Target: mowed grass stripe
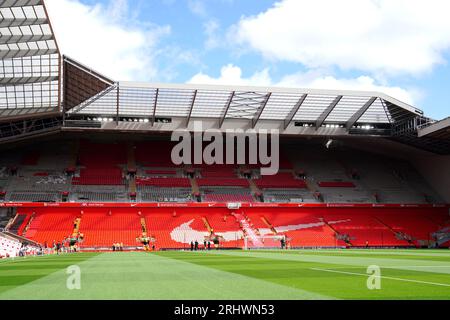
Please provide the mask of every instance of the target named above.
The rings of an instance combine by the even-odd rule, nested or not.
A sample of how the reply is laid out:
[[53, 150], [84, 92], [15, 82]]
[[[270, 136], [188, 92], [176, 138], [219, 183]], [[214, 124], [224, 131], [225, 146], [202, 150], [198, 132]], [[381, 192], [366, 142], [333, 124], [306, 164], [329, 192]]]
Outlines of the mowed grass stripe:
[[209, 299], [237, 299], [241, 300], [252, 299], [329, 299], [331, 298], [312, 293], [245, 276], [227, 272], [162, 256], [158, 254], [142, 253], [116, 253], [112, 254], [102, 254], [78, 264], [82, 272], [82, 290], [69, 291], [65, 286], [67, 277], [65, 269], [33, 282], [19, 286], [0, 295], [0, 299], [144, 299], [151, 299], [155, 300], [174, 299], [202, 300]]
[[379, 252], [368, 252], [364, 253], [356, 252], [337, 251], [333, 252], [300, 252], [305, 255], [309, 255], [320, 256], [320, 255], [342, 257], [357, 257], [366, 258], [389, 259], [412, 260], [417, 260], [436, 261], [445, 262], [450, 266], [450, 252], [446, 255], [434, 255], [412, 254], [408, 254], [404, 253], [399, 255], [395, 255], [387, 253]]
[[[364, 275], [369, 265], [374, 264], [372, 259], [369, 264], [362, 264], [359, 260], [357, 265], [349, 265], [349, 260], [343, 265], [333, 261], [333, 257], [330, 257], [330, 261], [323, 261], [327, 257], [320, 256], [320, 262], [314, 261], [295, 259], [283, 256], [283, 253], [270, 253], [231, 251], [215, 251], [207, 254], [201, 253], [196, 255], [217, 256], [232, 256], [234, 260], [238, 257], [243, 259], [231, 265], [217, 263], [216, 259], [206, 263], [204, 259], [190, 259], [195, 263], [203, 263], [233, 272], [241, 273], [251, 276], [261, 278], [288, 286], [292, 286], [317, 293], [344, 299], [450, 299], [450, 289], [425, 286], [419, 283], [400, 283], [391, 279], [383, 279], [383, 290], [368, 290], [366, 284], [366, 278], [359, 276], [352, 276], [336, 274], [332, 275], [310, 269], [313, 268], [332, 269], [339, 268], [344, 271], [349, 267], [349, 272], [355, 270]], [[422, 272], [413, 270], [395, 269], [382, 269], [383, 274], [387, 276], [447, 284], [449, 280], [448, 274]], [[245, 267], [250, 264], [260, 267], [249, 270]], [[261, 261], [249, 263], [247, 259], [253, 259]]]
[[71, 265], [80, 263], [99, 254], [96, 253], [87, 253], [80, 255], [69, 255], [53, 256], [31, 257], [19, 258], [4, 260], [0, 265], [0, 294], [11, 289], [27, 284], [47, 276]]
[[[250, 256], [256, 258], [265, 258], [303, 262], [309, 262], [340, 265], [351, 266], [362, 266], [377, 265], [384, 268], [400, 269], [405, 270], [446, 274], [450, 274], [450, 262], [429, 260], [426, 256], [417, 257], [418, 259], [402, 259], [398, 257], [394, 258], [390, 256], [376, 257], [372, 256], [368, 257], [363, 257], [359, 255], [335, 255], [332, 251], [330, 255], [322, 254], [315, 254], [309, 253], [307, 254], [303, 251], [270, 251], [250, 251], [246, 252], [240, 251], [211, 251], [210, 254], [241, 256]], [[439, 266], [442, 268], [425, 268], [428, 266]]]
[[[446, 286], [434, 286], [419, 282], [428, 282], [450, 284], [449, 275], [444, 273], [407, 270], [404, 264], [409, 263], [409, 268], [418, 261], [422, 261], [418, 267], [438, 267], [432, 269], [445, 269], [442, 262], [428, 261], [425, 266], [426, 257], [422, 257], [418, 260], [405, 260], [398, 266], [399, 259], [383, 259], [360, 257], [340, 257], [309, 254], [298, 252], [265, 251], [256, 252], [230, 251], [203, 252], [113, 253], [96, 255], [84, 254], [16, 260], [4, 265], [3, 271], [13, 277], [12, 284], [9, 289], [0, 293], [0, 299], [185, 299], [192, 300], [215, 299], [323, 299], [331, 298], [352, 299], [450, 299], [450, 288]], [[382, 268], [382, 290], [367, 290], [366, 268], [375, 261], [388, 263], [390, 267], [401, 267], [388, 269]], [[77, 264], [82, 270], [82, 289], [78, 291], [71, 291], [66, 288], [66, 266]], [[34, 281], [23, 281], [25, 277], [36, 272], [49, 274]], [[338, 270], [338, 274], [314, 269]], [[399, 281], [390, 278], [411, 279], [416, 281]], [[57, 266], [61, 267], [57, 272], [52, 271]]]
[[353, 255], [359, 255], [357, 254], [366, 255], [377, 255], [379, 254], [396, 256], [409, 255], [413, 256], [446, 257], [450, 257], [450, 250], [440, 249], [307, 249], [303, 250], [293, 250], [296, 251], [306, 253], [317, 254], [324, 253], [322, 254], [335, 253], [340, 253], [345, 254], [349, 253]]

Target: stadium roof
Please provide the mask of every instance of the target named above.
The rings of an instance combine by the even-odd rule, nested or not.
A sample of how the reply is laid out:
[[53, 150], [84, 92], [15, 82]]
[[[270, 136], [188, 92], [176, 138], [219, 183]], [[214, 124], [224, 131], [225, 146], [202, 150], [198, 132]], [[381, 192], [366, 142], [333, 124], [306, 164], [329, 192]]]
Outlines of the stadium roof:
[[65, 130], [104, 130], [153, 132], [168, 132], [182, 128], [192, 129], [192, 123], [198, 119], [207, 123], [207, 127], [225, 130], [229, 128], [254, 128], [279, 129], [282, 134], [336, 136], [348, 135], [383, 136], [430, 151], [445, 154], [450, 153], [450, 142], [448, 138], [448, 129], [443, 129], [432, 120], [424, 117], [421, 110], [382, 93], [376, 92], [290, 88], [180, 84], [159, 84], [128, 82], [117, 82], [66, 56], [61, 56], [46, 8], [43, 0], [0, 0], [0, 142]]
[[60, 53], [43, 0], [0, 0], [0, 118], [15, 118], [42, 113], [60, 112]]
[[277, 121], [282, 122], [282, 129], [286, 129], [292, 122], [304, 122], [316, 127], [320, 127], [327, 124], [337, 124], [344, 125], [348, 130], [358, 123], [367, 124], [387, 124], [423, 115], [422, 111], [382, 93], [357, 91], [302, 89], [267, 87], [229, 86], [182, 84], [155, 84], [128, 82], [120, 82], [110, 86], [103, 91], [68, 111], [69, 117], [78, 114], [106, 117], [137, 117], [148, 118], [153, 124], [156, 118], [172, 117], [185, 119], [186, 127], [192, 119], [217, 119], [219, 129], [227, 119], [245, 119], [254, 127], [262, 120]]
[[448, 118], [438, 121], [428, 126], [424, 126], [424, 127], [419, 129], [418, 132], [418, 136], [421, 137], [432, 137], [438, 139], [446, 139], [450, 140], [450, 117], [446, 117]]

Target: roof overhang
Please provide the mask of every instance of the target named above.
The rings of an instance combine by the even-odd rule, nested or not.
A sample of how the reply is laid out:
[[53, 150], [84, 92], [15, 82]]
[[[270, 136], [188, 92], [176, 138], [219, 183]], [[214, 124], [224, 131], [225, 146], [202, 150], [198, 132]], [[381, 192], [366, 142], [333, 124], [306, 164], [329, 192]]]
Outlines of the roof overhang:
[[418, 132], [418, 136], [421, 137], [430, 137], [444, 139], [450, 139], [450, 117], [447, 118], [442, 120], [434, 123], [430, 125], [419, 129]]
[[68, 111], [68, 119], [82, 115], [109, 119], [113, 118], [116, 123], [127, 117], [147, 119], [151, 124], [155, 124], [157, 118], [183, 119], [184, 127], [189, 128], [191, 122], [198, 120], [213, 120], [217, 122], [216, 129], [220, 129], [231, 121], [240, 120], [248, 122], [251, 128], [260, 127], [263, 123], [274, 122], [284, 131], [298, 124], [310, 125], [316, 128], [335, 126], [349, 130], [365, 125], [383, 126], [394, 122], [423, 115], [421, 110], [379, 92], [338, 90], [327, 90], [296, 88], [210, 85], [149, 83], [133, 82], [120, 82], [110, 86], [81, 105]]

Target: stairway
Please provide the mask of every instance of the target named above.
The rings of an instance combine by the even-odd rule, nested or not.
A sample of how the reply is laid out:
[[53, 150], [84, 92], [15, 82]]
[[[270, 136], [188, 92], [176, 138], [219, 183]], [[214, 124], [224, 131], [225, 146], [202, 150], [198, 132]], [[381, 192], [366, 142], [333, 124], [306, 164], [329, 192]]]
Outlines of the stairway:
[[147, 229], [146, 222], [145, 218], [141, 218], [140, 220], [142, 231], [142, 236], [146, 237], [148, 234]]
[[[135, 151], [134, 144], [130, 142], [130, 143], [127, 144], [127, 171], [130, 172], [136, 172], [137, 168], [136, 170]], [[129, 179], [128, 184], [128, 190], [130, 194], [135, 194], [137, 193], [137, 189], [136, 184], [135, 175], [134, 175]]]
[[353, 246], [353, 245], [350, 240], [351, 239], [343, 239], [344, 237], [342, 236], [345, 236], [338, 231], [329, 223], [325, 219], [321, 220], [324, 222], [325, 226], [326, 226], [333, 231], [337, 240], [341, 240], [348, 244], [349, 246]]
[[80, 231], [81, 222], [81, 218], [77, 218], [76, 220], [75, 218], [74, 224], [74, 228], [72, 233], [72, 237], [77, 237], [78, 235], [79, 229]]
[[25, 235], [27, 232], [35, 216], [35, 214], [34, 213], [29, 216], [27, 214], [27, 219], [23, 222], [22, 226], [19, 230], [18, 235], [21, 236]]
[[207, 218], [205, 217], [203, 217], [202, 220], [205, 226], [209, 233], [210, 234], [212, 235], [213, 233], [213, 229], [210, 224]]
[[307, 188], [311, 193], [317, 201], [322, 202], [324, 202], [323, 196], [322, 198], [318, 198], [316, 197], [316, 193], [318, 192], [317, 188], [314, 185], [314, 183], [311, 178], [306, 178], [305, 181]]
[[19, 230], [21, 226], [24, 222], [27, 216], [26, 214], [16, 214], [16, 215], [13, 220], [12, 223], [7, 226], [7, 231], [12, 232], [10, 233], [18, 234]]
[[434, 233], [433, 234], [433, 238], [435, 238], [437, 243], [438, 248], [439, 247], [447, 243], [448, 242], [450, 242], [450, 227], [448, 227], [443, 229], [442, 229]]
[[269, 221], [266, 217], [261, 217], [261, 219], [266, 226], [272, 231], [272, 233], [276, 235], [277, 233], [277, 231]]
[[[402, 240], [408, 243], [408, 245], [411, 245], [411, 242], [403, 238], [404, 239], [399, 239], [398, 234], [399, 236], [399, 232], [395, 231], [392, 227], [382, 221], [382, 220], [377, 217], [373, 217], [375, 220], [385, 227], [395, 235], [395, 236], [398, 240]], [[412, 237], [406, 234], [404, 235], [406, 235], [412, 239]]]

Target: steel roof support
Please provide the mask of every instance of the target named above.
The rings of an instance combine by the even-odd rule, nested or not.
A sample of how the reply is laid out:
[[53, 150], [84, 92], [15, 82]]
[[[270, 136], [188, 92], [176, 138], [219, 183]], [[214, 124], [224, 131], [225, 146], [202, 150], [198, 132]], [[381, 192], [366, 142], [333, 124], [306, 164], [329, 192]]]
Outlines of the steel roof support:
[[364, 114], [373, 104], [377, 99], [377, 97], [371, 97], [352, 117], [347, 121], [346, 126], [347, 130], [351, 129], [354, 125]]
[[298, 102], [297, 102], [293, 108], [289, 113], [287, 117], [288, 118], [284, 120], [284, 130], [286, 130], [289, 125], [292, 121], [300, 108], [306, 99], [308, 95], [307, 94], [303, 94], [305, 95], [302, 95]]
[[219, 122], [219, 128], [221, 128], [224, 122], [227, 115], [228, 111], [230, 107], [236, 92], [234, 91], [233, 91], [230, 96], [226, 105], [226, 108], [224, 113]]
[[159, 94], [159, 90], [157, 87], [155, 94], [155, 96], [153, 108], [153, 115], [151, 121], [151, 125], [154, 126], [156, 119], [156, 114], [158, 99]]
[[116, 124], [118, 127], [120, 118], [119, 119], [120, 111], [120, 87], [118, 84], [117, 88], [116, 103]]
[[342, 95], [338, 95], [327, 108], [323, 112], [318, 118], [316, 122], [316, 129], [321, 127], [330, 114], [333, 110], [336, 107], [343, 97]]
[[192, 101], [190, 105], [189, 113], [186, 121], [186, 128], [188, 127], [191, 117], [193, 109], [196, 99], [198, 91], [199, 90], [195, 90], [193, 96]]
[[252, 128], [254, 129], [262, 114], [265, 108], [269, 101], [272, 94], [270, 91], [265, 97], [259, 108], [256, 113], [253, 119], [252, 120]]

